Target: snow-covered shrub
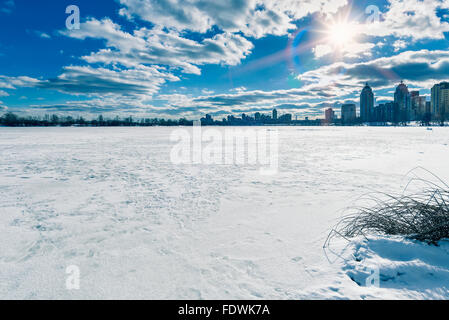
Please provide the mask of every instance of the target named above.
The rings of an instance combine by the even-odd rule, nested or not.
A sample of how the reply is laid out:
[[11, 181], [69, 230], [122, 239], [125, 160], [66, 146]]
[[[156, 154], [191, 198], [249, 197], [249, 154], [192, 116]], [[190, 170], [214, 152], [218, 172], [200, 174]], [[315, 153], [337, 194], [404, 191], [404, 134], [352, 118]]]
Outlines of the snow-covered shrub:
[[[354, 212], [344, 217], [332, 232], [331, 234], [351, 238], [370, 234], [391, 235], [400, 235], [413, 239], [435, 244], [440, 240], [445, 238], [449, 239], [449, 188], [445, 183], [443, 187], [425, 180], [427, 187], [420, 192], [407, 195], [376, 194], [368, 196], [374, 205], [370, 206], [360, 207], [355, 208]], [[412, 179], [422, 181], [422, 179]]]

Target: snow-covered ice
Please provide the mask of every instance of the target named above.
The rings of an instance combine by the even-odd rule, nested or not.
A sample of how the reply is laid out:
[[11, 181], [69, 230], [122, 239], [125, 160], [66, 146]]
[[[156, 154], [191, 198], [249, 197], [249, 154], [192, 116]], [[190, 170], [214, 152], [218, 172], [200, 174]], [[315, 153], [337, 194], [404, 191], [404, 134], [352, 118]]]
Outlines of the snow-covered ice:
[[[439, 248], [396, 238], [377, 237], [356, 240], [349, 244], [341, 240], [334, 242], [330, 250], [324, 250], [323, 245], [331, 228], [358, 197], [370, 191], [400, 192], [408, 181], [404, 174], [420, 165], [449, 182], [449, 129], [436, 127], [431, 131], [424, 128], [326, 127], [280, 127], [279, 173], [272, 176], [259, 175], [259, 168], [249, 165], [174, 165], [170, 160], [172, 128], [0, 128], [0, 299], [244, 299], [302, 299], [449, 298], [449, 245], [443, 241]], [[381, 288], [364, 286], [365, 268], [373, 264], [379, 268]], [[80, 290], [66, 290], [67, 266], [78, 266], [80, 271]]]
[[[444, 240], [440, 242], [438, 247], [397, 237], [375, 237], [352, 242], [346, 255], [347, 263], [346, 270], [349, 277], [362, 287], [369, 285], [371, 292], [363, 292], [363, 288], [360, 292], [362, 298], [372, 298], [381, 297], [394, 299], [404, 297], [418, 299], [447, 299], [449, 287], [449, 241]], [[365, 281], [376, 271], [379, 275], [379, 288], [374, 287], [370, 281]]]

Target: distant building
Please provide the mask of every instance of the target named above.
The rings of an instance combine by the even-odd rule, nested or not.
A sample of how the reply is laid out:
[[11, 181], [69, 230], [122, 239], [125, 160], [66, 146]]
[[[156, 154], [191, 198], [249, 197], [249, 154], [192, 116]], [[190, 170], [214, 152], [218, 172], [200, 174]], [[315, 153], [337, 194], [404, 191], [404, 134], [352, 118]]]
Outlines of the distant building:
[[427, 100], [425, 96], [419, 96], [417, 99], [416, 106], [417, 104], [417, 118], [416, 116], [415, 120], [420, 120], [426, 115], [427, 111]]
[[392, 102], [387, 102], [389, 103], [385, 103], [385, 119], [381, 120], [383, 121], [388, 122], [398, 122], [399, 120], [399, 108], [397, 104], [398, 103]]
[[374, 108], [374, 112], [372, 117], [372, 121], [375, 122], [385, 123], [390, 122], [398, 122], [399, 117], [399, 113], [397, 104], [393, 102], [386, 102], [388, 103], [380, 104]]
[[411, 113], [409, 119], [415, 121], [422, 120], [426, 113], [426, 97], [424, 96], [420, 96], [419, 91], [412, 91], [411, 94]]
[[411, 106], [410, 109], [408, 116], [408, 119], [411, 120], [417, 120], [419, 111], [419, 102], [420, 98], [419, 91], [410, 91]]
[[227, 117], [227, 121], [230, 122], [228, 123], [235, 122], [236, 118], [232, 115], [228, 115]]
[[442, 82], [442, 83], [434, 85], [431, 91], [431, 108], [432, 118], [438, 120], [446, 120], [448, 116], [449, 110], [449, 82]]
[[426, 101], [426, 116], [431, 116], [432, 112], [431, 101]]
[[374, 112], [373, 115], [372, 120], [376, 122], [387, 122], [387, 108], [385, 104], [380, 104], [374, 108]]
[[281, 116], [280, 116], [278, 120], [279, 122], [284, 123], [288, 123], [292, 122], [292, 114], [285, 114]]
[[201, 118], [201, 124], [204, 125], [210, 125], [214, 124], [214, 121], [211, 115], [207, 114], [206, 114], [205, 118]]
[[326, 123], [332, 123], [334, 120], [335, 114], [332, 108], [329, 108], [325, 110], [325, 119]]
[[367, 122], [371, 121], [374, 109], [374, 95], [372, 90], [370, 86], [369, 86], [367, 82], [361, 93], [360, 98], [360, 114], [362, 121]]
[[273, 109], [272, 114], [272, 119], [276, 121], [278, 117], [278, 113], [276, 109]]
[[411, 114], [411, 96], [409, 92], [408, 88], [401, 80], [401, 82], [397, 87], [394, 96], [394, 102], [398, 104], [399, 110], [399, 121], [405, 122], [406, 121], [410, 120]]
[[341, 119], [343, 124], [351, 123], [355, 121], [357, 117], [356, 109], [356, 105], [354, 104], [343, 104], [341, 108]]

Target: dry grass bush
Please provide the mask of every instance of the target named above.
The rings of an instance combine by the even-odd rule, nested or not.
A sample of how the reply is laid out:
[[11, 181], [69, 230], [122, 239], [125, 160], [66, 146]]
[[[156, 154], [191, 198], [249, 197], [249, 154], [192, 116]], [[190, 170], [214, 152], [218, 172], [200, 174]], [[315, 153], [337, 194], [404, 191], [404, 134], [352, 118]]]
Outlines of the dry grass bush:
[[[345, 216], [342, 219], [332, 231], [328, 238], [335, 236], [340, 236], [346, 238], [351, 238], [359, 236], [366, 236], [371, 234], [378, 235], [398, 235], [417, 240], [433, 244], [437, 244], [440, 239], [449, 239], [449, 187], [439, 178], [423, 168], [417, 168], [410, 172], [413, 173], [418, 170], [423, 170], [437, 179], [439, 183], [434, 183], [429, 180], [422, 179], [416, 176], [410, 180], [403, 194], [399, 195], [394, 195], [382, 193], [369, 194], [368, 198], [374, 205], [352, 208], [352, 213]], [[406, 195], [405, 193], [410, 184], [417, 181], [424, 182], [424, 187], [421, 191]]]

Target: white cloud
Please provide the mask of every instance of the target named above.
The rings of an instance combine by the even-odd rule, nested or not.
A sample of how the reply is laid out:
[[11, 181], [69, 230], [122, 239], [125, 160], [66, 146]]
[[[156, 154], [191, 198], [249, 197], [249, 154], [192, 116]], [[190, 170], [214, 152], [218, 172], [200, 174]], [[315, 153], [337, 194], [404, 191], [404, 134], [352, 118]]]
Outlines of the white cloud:
[[118, 69], [94, 68], [90, 66], [69, 66], [64, 68], [64, 72], [56, 78], [40, 82], [37, 86], [41, 88], [58, 90], [65, 93], [83, 95], [94, 95], [105, 96], [109, 95], [136, 96], [141, 96], [141, 98], [147, 98], [159, 90], [160, 86], [167, 81], [178, 81], [179, 78], [167, 72], [162, 68], [153, 66], [149, 67], [145, 66], [140, 66], [130, 69]]
[[444, 39], [444, 32], [449, 32], [449, 23], [441, 20], [437, 15], [437, 8], [449, 9], [449, 1], [445, 0], [390, 0], [386, 11], [382, 15], [381, 21], [376, 23], [368, 23], [360, 26], [360, 32], [369, 35], [382, 37], [391, 35], [400, 38], [410, 38], [414, 40], [431, 39]]
[[240, 35], [228, 33], [218, 34], [211, 38], [207, 38], [200, 42], [184, 38], [178, 32], [157, 27], [150, 30], [145, 28], [135, 30], [133, 34], [127, 33], [121, 30], [120, 26], [107, 19], [100, 20], [91, 19], [81, 25], [81, 30], [61, 32], [68, 36], [79, 39], [94, 38], [106, 40], [106, 48], [82, 58], [90, 63], [101, 63], [108, 64], [119, 63], [128, 67], [134, 67], [140, 64], [150, 65], [152, 64], [165, 65], [175, 68], [180, 68], [185, 73], [198, 74], [202, 73], [197, 65], [212, 64], [237, 65], [251, 52], [253, 44]]
[[318, 45], [314, 48], [312, 50], [317, 58], [320, 58], [327, 55], [331, 54], [333, 51], [333, 50], [331, 45], [324, 44], [320, 44], [322, 45]]
[[46, 39], [50, 39], [51, 37], [50, 35], [44, 32], [40, 32], [38, 31], [37, 33], [39, 37]]
[[215, 93], [213, 92], [215, 91], [207, 89], [203, 89], [201, 90], [202, 94], [206, 95], [210, 95]]
[[4, 76], [0, 75], [0, 88], [7, 89], [15, 89], [19, 87], [32, 87], [36, 85], [36, 84], [40, 82], [40, 80], [25, 76], [13, 77]]
[[318, 45], [314, 48], [312, 50], [316, 58], [320, 58], [325, 56], [334, 55], [339, 55], [345, 58], [351, 58], [370, 57], [372, 54], [370, 50], [376, 46], [372, 43], [368, 43], [370, 42], [364, 43], [354, 42], [338, 48], [328, 44], [322, 44]]
[[215, 26], [226, 32], [243, 32], [245, 36], [260, 38], [266, 35], [287, 35], [288, 30], [296, 28], [293, 22], [313, 13], [336, 13], [338, 9], [347, 4], [347, 0], [285, 0], [281, 1], [271, 0], [236, 0], [232, 1], [212, 0], [119, 0], [124, 7], [120, 10], [121, 14], [130, 18], [134, 17], [151, 22], [157, 25], [178, 30], [190, 30], [203, 33]]
[[[337, 47], [333, 46], [329, 43], [319, 43], [313, 50], [316, 57], [319, 58], [335, 53], [339, 53], [341, 58], [359, 58], [370, 57], [372, 54], [372, 49], [376, 47], [380, 48], [390, 43], [396, 53], [402, 49], [406, 48], [409, 43], [422, 40], [436, 40], [445, 39], [444, 33], [449, 32], [449, 23], [443, 20], [438, 14], [438, 9], [449, 9], [449, 0], [388, 0], [388, 5], [381, 9], [379, 21], [373, 21], [362, 19], [364, 22], [350, 21], [354, 38], [352, 42], [343, 47]], [[331, 23], [335, 17], [329, 15], [325, 23]], [[372, 37], [382, 37], [381, 41], [372, 39]], [[378, 42], [375, 46], [374, 41]]]
[[232, 92], [242, 92], [247, 91], [247, 88], [243, 86], [239, 87], [235, 88], [229, 90]]
[[448, 79], [449, 69], [449, 52], [440, 50], [431, 51], [429, 50], [421, 50], [419, 51], [408, 51], [389, 57], [383, 57], [366, 62], [354, 63], [351, 64], [340, 62], [325, 66], [299, 75], [297, 78], [307, 85], [315, 85], [323, 90], [336, 86], [341, 90], [340, 95], [350, 94], [351, 89], [360, 87], [364, 82], [368, 81], [377, 89], [383, 89], [388, 88], [401, 80], [405, 80], [410, 84], [417, 87], [429, 89], [437, 82]]
[[400, 50], [405, 48], [407, 46], [407, 42], [403, 40], [396, 40], [393, 44], [394, 50], [395, 52], [400, 51]]
[[[156, 98], [167, 102], [165, 107], [158, 111], [174, 112], [178, 115], [188, 117], [204, 115], [206, 113], [219, 116], [220, 115], [245, 113], [250, 114], [254, 112], [271, 112], [272, 108], [276, 108], [282, 113], [290, 112], [289, 113], [313, 116], [320, 114], [321, 116], [323, 106], [331, 105], [335, 103], [340, 103], [345, 100], [339, 100], [337, 96], [331, 97], [331, 99], [326, 101], [322, 101], [318, 92], [314, 92], [313, 88], [307, 89], [297, 89], [264, 91], [260, 90], [246, 91], [241, 91], [230, 94], [220, 94], [197, 97], [193, 97], [190, 95], [174, 94], [160, 95]], [[316, 100], [309, 100], [314, 98]]]

